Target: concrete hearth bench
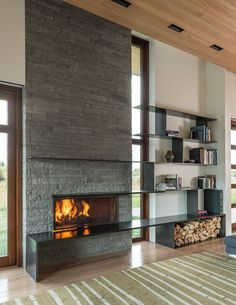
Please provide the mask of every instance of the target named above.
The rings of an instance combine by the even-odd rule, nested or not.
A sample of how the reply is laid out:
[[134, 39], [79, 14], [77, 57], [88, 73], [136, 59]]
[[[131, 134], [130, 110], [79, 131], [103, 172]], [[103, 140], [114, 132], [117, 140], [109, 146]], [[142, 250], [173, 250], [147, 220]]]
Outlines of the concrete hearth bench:
[[226, 252], [228, 256], [234, 255], [236, 258], [236, 235], [231, 235], [226, 237], [225, 237], [224, 241], [226, 248]]

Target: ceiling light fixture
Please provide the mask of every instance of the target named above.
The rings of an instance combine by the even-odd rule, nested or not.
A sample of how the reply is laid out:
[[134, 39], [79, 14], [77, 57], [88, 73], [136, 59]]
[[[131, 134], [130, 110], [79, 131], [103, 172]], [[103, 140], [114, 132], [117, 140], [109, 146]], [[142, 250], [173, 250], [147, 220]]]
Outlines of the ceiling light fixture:
[[184, 29], [174, 24], [171, 24], [167, 27], [174, 31], [179, 33], [184, 31]]
[[131, 3], [125, 0], [110, 0], [126, 8], [128, 8], [131, 4]]
[[209, 47], [217, 51], [222, 51], [223, 49], [223, 48], [215, 44], [214, 44]]

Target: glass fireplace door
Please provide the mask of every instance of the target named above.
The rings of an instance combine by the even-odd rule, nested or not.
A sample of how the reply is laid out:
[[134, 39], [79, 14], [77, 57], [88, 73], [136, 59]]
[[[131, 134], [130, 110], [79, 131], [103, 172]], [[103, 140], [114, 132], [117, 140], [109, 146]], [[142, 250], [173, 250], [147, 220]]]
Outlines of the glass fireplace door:
[[16, 122], [15, 111], [15, 104], [12, 96], [0, 92], [0, 267], [3, 267], [15, 264], [16, 254], [16, 205], [15, 201], [16, 187], [16, 175], [15, 142], [16, 142], [15, 135], [15, 126]]

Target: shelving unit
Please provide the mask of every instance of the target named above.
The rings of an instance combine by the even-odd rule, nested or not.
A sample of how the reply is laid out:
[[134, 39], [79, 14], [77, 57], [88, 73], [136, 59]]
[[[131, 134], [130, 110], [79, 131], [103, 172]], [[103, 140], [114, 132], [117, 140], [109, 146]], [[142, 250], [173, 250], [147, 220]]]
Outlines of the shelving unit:
[[196, 120], [198, 124], [197, 125], [203, 124], [207, 124], [209, 122], [215, 121], [218, 119], [211, 117], [205, 116], [197, 114], [189, 113], [176, 110], [172, 109], [149, 105], [139, 105], [134, 107], [136, 109], [138, 109], [146, 111], [158, 113], [164, 116], [168, 115], [177, 117], [190, 119], [192, 120]]
[[[140, 229], [150, 227], [164, 226], [169, 224], [182, 223], [187, 221], [191, 221], [199, 219], [195, 216], [190, 214], [180, 214], [182, 215], [177, 215], [165, 217], [152, 218], [148, 219], [144, 219], [129, 221], [116, 223], [104, 224], [93, 226], [88, 226], [79, 228], [72, 230], [61, 231], [51, 232], [53, 231], [34, 234], [34, 233], [28, 235], [30, 239], [31, 239], [37, 243], [42, 243], [54, 240], [66, 239], [75, 238], [82, 238], [82, 237], [98, 235], [106, 233], [112, 233], [117, 232], [128, 231], [136, 229]], [[201, 219], [213, 218], [214, 217], [221, 216], [225, 216], [222, 214], [211, 213], [206, 217], [202, 217]]]
[[113, 196], [121, 196], [141, 194], [161, 194], [177, 192], [194, 192], [202, 190], [203, 189], [183, 188], [181, 189], [167, 190], [163, 191], [149, 190], [141, 190], [122, 192], [104, 192], [84, 193], [75, 194], [77, 193], [70, 194], [66, 193], [67, 194], [53, 194], [52, 197], [54, 199], [59, 199], [75, 198], [79, 198], [84, 197], [82, 198], [90, 197], [94, 197]]
[[217, 141], [207, 141], [196, 139], [186, 138], [176, 137], [178, 138], [165, 135], [151, 134], [147, 134], [142, 133], [138, 134], [134, 134], [133, 137], [137, 137], [144, 138], [144, 137], [160, 139], [170, 140], [177, 139], [182, 140], [184, 142], [188, 142], [204, 144], [208, 144], [217, 143]]
[[203, 144], [204, 145], [217, 143], [217, 141], [213, 140], [208, 141], [199, 139], [194, 139], [186, 137], [171, 137], [167, 135], [167, 116], [171, 116], [186, 119], [194, 120], [197, 127], [198, 126], [203, 125], [207, 126], [209, 122], [213, 122], [217, 120], [216, 118], [209, 117], [201, 115], [193, 114], [170, 109], [153, 106], [140, 105], [133, 108], [149, 112], [153, 112], [155, 115], [155, 133], [142, 133], [133, 135], [133, 137], [144, 138], [164, 139], [172, 142], [172, 150], [174, 154], [174, 158], [173, 163], [184, 163], [183, 156], [183, 152], [184, 142], [195, 143]]
[[[196, 126], [204, 125], [207, 127], [209, 122], [213, 122], [217, 120], [216, 118], [169, 109], [160, 107], [141, 105], [133, 107], [142, 111], [153, 112], [155, 118], [154, 133], [143, 133], [132, 135], [136, 138], [150, 138], [154, 139], [167, 140], [171, 141], [173, 154], [174, 154], [174, 159], [172, 163], [163, 162], [143, 163], [143, 178], [144, 188], [148, 190], [154, 190], [155, 180], [155, 165], [166, 165], [171, 166], [175, 165], [194, 166], [216, 166], [217, 164], [185, 163], [183, 157], [184, 144], [185, 142], [204, 145], [218, 143], [214, 140], [207, 141], [185, 137], [171, 137], [167, 135], [167, 116], [171, 116], [184, 119], [195, 120]], [[223, 212], [223, 191], [216, 189], [207, 189], [203, 190], [204, 194], [204, 209], [208, 211], [208, 215], [203, 218], [198, 218], [199, 190], [197, 189], [192, 189], [187, 192], [187, 209], [186, 214], [164, 217], [156, 217], [156, 242], [163, 245], [174, 248], [175, 247], [174, 238], [174, 228], [177, 223], [183, 223], [200, 219], [209, 219], [215, 217], [221, 217], [222, 228], [220, 230], [219, 236], [225, 236], [225, 215]], [[146, 222], [147, 223], [152, 222], [153, 217]], [[144, 223], [146, 221], [140, 220]]]

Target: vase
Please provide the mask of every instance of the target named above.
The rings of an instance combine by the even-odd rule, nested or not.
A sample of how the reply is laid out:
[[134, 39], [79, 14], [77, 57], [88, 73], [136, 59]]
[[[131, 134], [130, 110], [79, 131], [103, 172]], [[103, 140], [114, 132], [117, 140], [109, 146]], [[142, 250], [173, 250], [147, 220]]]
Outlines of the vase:
[[174, 156], [173, 152], [170, 150], [168, 150], [165, 156], [166, 161], [169, 163], [173, 162]]

